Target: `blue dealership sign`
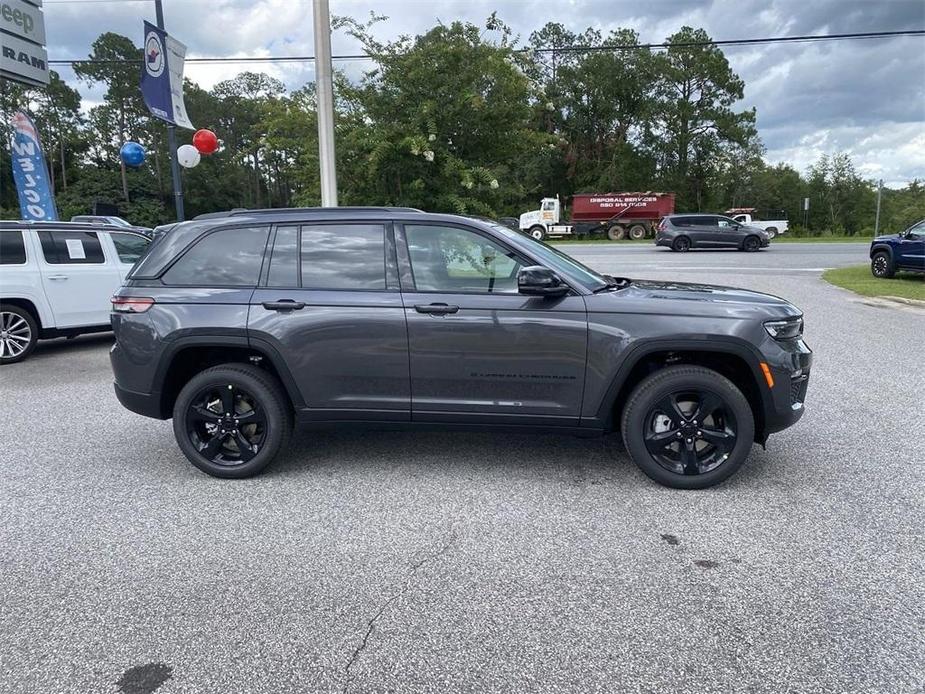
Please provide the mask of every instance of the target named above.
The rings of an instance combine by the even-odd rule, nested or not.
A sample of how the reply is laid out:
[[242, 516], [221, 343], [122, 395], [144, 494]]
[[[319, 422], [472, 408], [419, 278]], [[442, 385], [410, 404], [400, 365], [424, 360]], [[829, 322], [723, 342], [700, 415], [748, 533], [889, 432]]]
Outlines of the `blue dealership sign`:
[[140, 84], [144, 101], [152, 115], [171, 124], [190, 129], [194, 129], [187, 115], [183, 96], [183, 75], [186, 47], [146, 20], [144, 26], [143, 61]]
[[58, 217], [53, 194], [51, 190], [49, 176], [45, 158], [41, 146], [38, 132], [31, 118], [23, 111], [17, 109], [12, 118], [12, 165], [14, 181], [17, 189], [22, 219], [37, 221], [56, 221]]

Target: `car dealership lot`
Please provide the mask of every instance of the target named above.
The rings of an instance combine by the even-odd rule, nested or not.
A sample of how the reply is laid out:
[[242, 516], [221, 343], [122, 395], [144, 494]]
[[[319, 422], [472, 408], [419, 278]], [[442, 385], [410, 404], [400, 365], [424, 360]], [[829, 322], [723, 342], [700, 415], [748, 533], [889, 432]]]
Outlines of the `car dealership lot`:
[[729, 482], [711, 491], [681, 492], [656, 486], [631, 464], [615, 437], [586, 440], [555, 436], [379, 432], [298, 434], [291, 452], [259, 478], [228, 482], [204, 476], [188, 464], [174, 442], [170, 425], [123, 411], [112, 394], [107, 335], [40, 344], [30, 361], [2, 369], [0, 468], [0, 632], [0, 691], [146, 691], [170, 674], [157, 692], [414, 691], [919, 691], [925, 683], [925, 592], [922, 352], [925, 312], [871, 305], [818, 279], [819, 268], [865, 262], [864, 244], [779, 244], [761, 253], [657, 251], [649, 245], [572, 244], [564, 250], [608, 274], [740, 285], [784, 296], [806, 311], [806, 339], [816, 352], [805, 416], [797, 426], [771, 438]]

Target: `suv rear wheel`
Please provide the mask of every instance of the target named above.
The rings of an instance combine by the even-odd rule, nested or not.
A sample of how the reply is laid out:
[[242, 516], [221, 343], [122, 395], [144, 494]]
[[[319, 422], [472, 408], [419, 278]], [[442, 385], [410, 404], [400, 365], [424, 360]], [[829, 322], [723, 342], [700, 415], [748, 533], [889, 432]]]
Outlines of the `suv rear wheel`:
[[38, 331], [36, 322], [32, 315], [26, 310], [14, 305], [5, 304], [0, 306], [0, 364], [16, 363], [23, 360], [29, 356], [35, 347], [38, 337]]
[[680, 252], [685, 252], [689, 250], [691, 246], [691, 242], [689, 238], [685, 236], [682, 236], [675, 239], [671, 247], [673, 251]]
[[207, 369], [193, 377], [181, 390], [173, 409], [173, 428], [178, 443], [185, 456], [199, 469], [213, 476], [227, 478], [242, 478], [257, 474], [267, 466], [286, 445], [292, 429], [292, 413], [282, 387], [274, 377], [255, 367], [241, 364], [226, 364]]
[[742, 392], [729, 380], [717, 372], [698, 366], [672, 366], [659, 371], [644, 379], [633, 391], [623, 412], [622, 431], [625, 445], [635, 463], [652, 479], [666, 486], [684, 489], [706, 488], [723, 482], [740, 467], [750, 451], [754, 437], [754, 422], [752, 410]]

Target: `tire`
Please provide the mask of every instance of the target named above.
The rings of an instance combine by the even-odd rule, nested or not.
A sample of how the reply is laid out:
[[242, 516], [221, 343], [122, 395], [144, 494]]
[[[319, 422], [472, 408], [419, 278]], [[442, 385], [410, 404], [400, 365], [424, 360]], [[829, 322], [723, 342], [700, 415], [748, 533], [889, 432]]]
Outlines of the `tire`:
[[9, 364], [23, 361], [33, 352], [38, 340], [38, 328], [36, 320], [29, 311], [12, 304], [2, 304], [0, 308], [0, 364]]
[[878, 278], [892, 278], [895, 274], [895, 268], [888, 252], [884, 251], [878, 251], [873, 256], [871, 260], [871, 271], [873, 275]]
[[760, 239], [756, 236], [747, 236], [744, 240], [742, 246], [742, 250], [746, 252], [757, 252], [760, 248]]
[[687, 252], [691, 246], [691, 242], [689, 238], [685, 236], [680, 236], [674, 240], [671, 247], [673, 251], [680, 252]]
[[527, 234], [536, 240], [541, 241], [545, 240], [547, 236], [546, 229], [543, 227], [538, 225], [530, 228]]
[[622, 225], [616, 224], [609, 227], [607, 231], [607, 236], [609, 240], [614, 241], [618, 241], [623, 239], [625, 235], [625, 229]]
[[647, 233], [647, 230], [645, 226], [640, 224], [637, 224], [630, 227], [628, 231], [629, 238], [632, 240], [641, 240], [645, 238]]
[[[679, 365], [662, 369], [645, 378], [633, 391], [624, 410], [621, 425], [625, 446], [632, 459], [647, 476], [665, 486], [681, 489], [701, 489], [719, 484], [736, 472], [748, 456], [754, 440], [754, 416], [746, 398], [730, 380], [718, 373], [704, 367]], [[672, 420], [664, 413], [673, 396], [680, 409], [670, 404]], [[707, 408], [707, 413], [698, 417], [694, 407]]]
[[[207, 474], [222, 478], [245, 478], [261, 472], [287, 445], [292, 429], [292, 411], [282, 386], [273, 376], [254, 366], [234, 363], [209, 368], [194, 376], [181, 390], [173, 409], [173, 428], [179, 447], [192, 464]], [[210, 427], [226, 428], [227, 434], [210, 434]], [[225, 399], [227, 390], [231, 391], [231, 409]], [[252, 420], [253, 424], [238, 425], [240, 419]], [[232, 417], [223, 417], [221, 413], [229, 413]]]
[[778, 231], [776, 227], [770, 227], [766, 229], [767, 235], [768, 233], [769, 240], [773, 240], [776, 236], [778, 233]]

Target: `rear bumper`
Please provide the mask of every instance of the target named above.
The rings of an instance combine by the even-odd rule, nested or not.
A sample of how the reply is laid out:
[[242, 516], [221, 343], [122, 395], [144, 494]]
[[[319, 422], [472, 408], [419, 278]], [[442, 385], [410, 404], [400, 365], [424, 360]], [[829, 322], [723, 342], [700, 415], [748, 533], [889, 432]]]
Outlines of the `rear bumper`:
[[135, 413], [148, 417], [159, 419], [167, 419], [168, 417], [163, 415], [161, 408], [161, 400], [160, 393], [142, 393], [126, 390], [115, 383], [113, 384], [116, 396], [120, 403], [127, 409]]

